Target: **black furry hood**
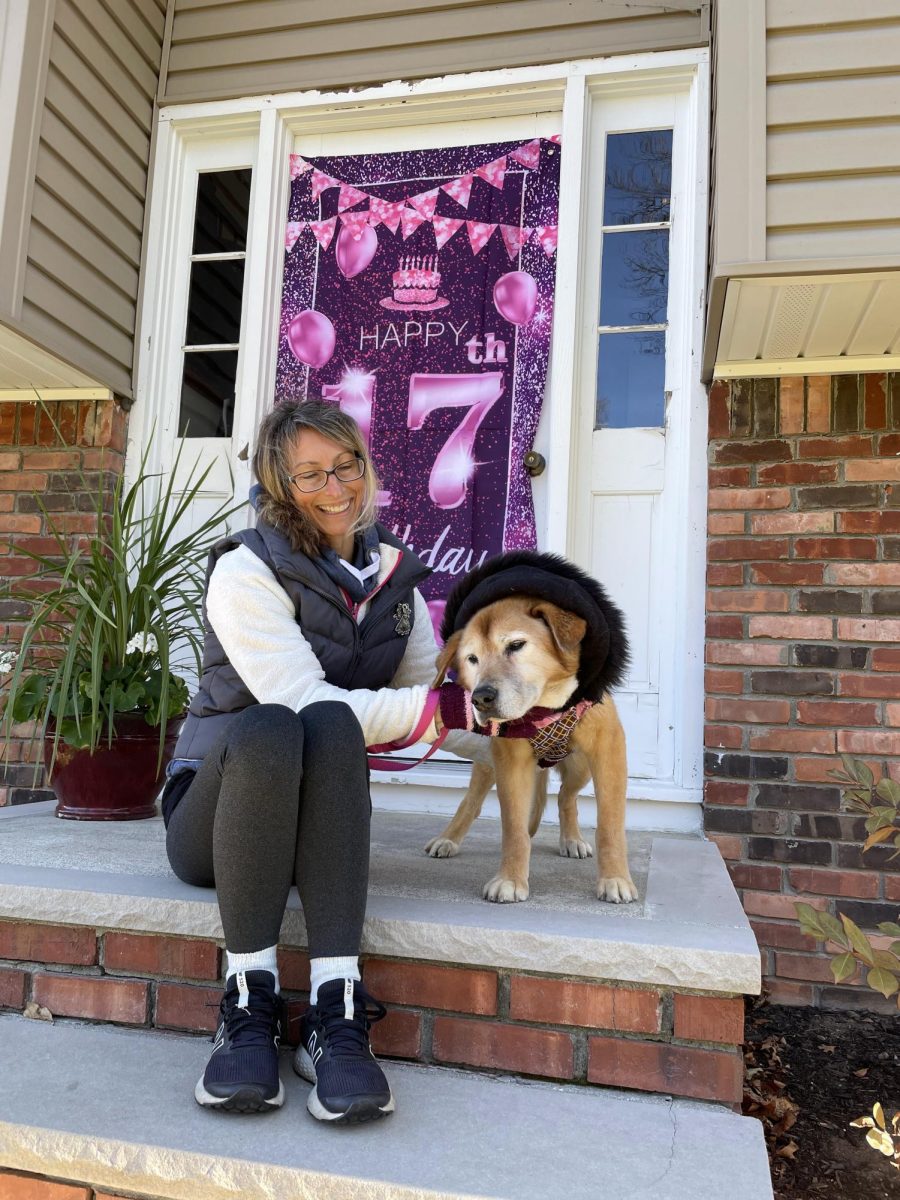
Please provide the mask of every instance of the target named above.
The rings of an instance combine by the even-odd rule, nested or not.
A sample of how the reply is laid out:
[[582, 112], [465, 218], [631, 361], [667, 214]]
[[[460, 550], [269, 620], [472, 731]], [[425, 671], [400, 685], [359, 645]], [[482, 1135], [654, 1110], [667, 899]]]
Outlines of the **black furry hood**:
[[582, 644], [577, 688], [566, 704], [573, 704], [583, 699], [600, 701], [608, 690], [622, 682], [629, 660], [629, 650], [623, 615], [598, 582], [565, 558], [553, 554], [522, 550], [510, 552], [493, 557], [459, 581], [449, 595], [441, 626], [441, 635], [444, 641], [466, 624], [476, 612], [498, 600], [517, 595], [534, 596], [580, 616], [587, 622], [587, 629]]

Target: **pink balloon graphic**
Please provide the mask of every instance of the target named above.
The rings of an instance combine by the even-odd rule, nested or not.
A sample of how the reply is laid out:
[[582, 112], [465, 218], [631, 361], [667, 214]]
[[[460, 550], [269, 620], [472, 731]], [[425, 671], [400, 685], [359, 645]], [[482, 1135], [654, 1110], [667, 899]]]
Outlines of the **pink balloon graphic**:
[[516, 271], [505, 274], [496, 281], [493, 291], [493, 298], [495, 306], [500, 315], [514, 325], [523, 325], [529, 322], [533, 316], [537, 305], [537, 285], [533, 277], [528, 272]]
[[314, 310], [304, 310], [292, 319], [289, 325], [287, 334], [289, 346], [294, 356], [301, 362], [313, 368], [321, 368], [330, 360], [334, 352], [336, 340], [336, 334], [333, 324], [327, 316]]
[[347, 225], [341, 229], [336, 244], [336, 261], [341, 272], [347, 279], [352, 278], [362, 272], [370, 263], [378, 248], [378, 240], [376, 230], [371, 225], [362, 225], [359, 237], [354, 237]]

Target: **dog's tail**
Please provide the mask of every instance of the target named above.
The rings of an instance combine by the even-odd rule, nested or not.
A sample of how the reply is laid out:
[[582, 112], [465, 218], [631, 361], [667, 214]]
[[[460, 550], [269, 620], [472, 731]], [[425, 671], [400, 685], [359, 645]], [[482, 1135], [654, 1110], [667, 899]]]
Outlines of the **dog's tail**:
[[529, 822], [529, 836], [533, 838], [540, 824], [547, 804], [548, 770], [541, 769], [536, 771], [536, 780]]

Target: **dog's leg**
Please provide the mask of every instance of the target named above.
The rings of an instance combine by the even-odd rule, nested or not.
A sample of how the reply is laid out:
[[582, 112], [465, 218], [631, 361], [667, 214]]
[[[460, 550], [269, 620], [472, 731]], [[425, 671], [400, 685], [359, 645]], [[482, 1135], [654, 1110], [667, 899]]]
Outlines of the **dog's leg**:
[[486, 885], [483, 892], [485, 899], [497, 902], [523, 901], [529, 897], [528, 881], [531, 843], [528, 830], [528, 825], [535, 789], [536, 764], [530, 743], [523, 739], [497, 739], [492, 742], [492, 752], [496, 773], [502, 825], [502, 853], [499, 871]]
[[469, 786], [453, 818], [441, 834], [430, 840], [425, 849], [430, 856], [438, 858], [455, 856], [473, 821], [479, 816], [484, 800], [494, 781], [494, 767], [480, 763], [473, 763]]
[[607, 696], [599, 707], [593, 710], [599, 721], [595, 736], [585, 743], [579, 739], [580, 748], [588, 755], [597, 801], [597, 824], [598, 898], [616, 903], [634, 901], [638, 896], [629, 872], [625, 831], [627, 768], [625, 735], [612, 699]]
[[538, 769], [535, 773], [535, 785], [528, 830], [529, 836], [533, 838], [539, 827], [546, 807], [549, 770]]
[[562, 782], [558, 800], [560, 825], [559, 852], [561, 856], [582, 859], [590, 858], [594, 854], [591, 846], [582, 836], [578, 822], [578, 809], [577, 805], [578, 793], [591, 777], [590, 765], [584, 754], [574, 749], [569, 755], [558, 764]]

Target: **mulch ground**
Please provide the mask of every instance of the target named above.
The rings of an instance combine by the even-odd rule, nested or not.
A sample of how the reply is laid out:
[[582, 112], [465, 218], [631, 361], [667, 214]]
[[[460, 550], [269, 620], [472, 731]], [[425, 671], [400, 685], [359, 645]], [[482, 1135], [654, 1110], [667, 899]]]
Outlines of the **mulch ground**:
[[889, 1159], [865, 1143], [866, 1130], [848, 1127], [853, 1118], [871, 1114], [874, 1102], [882, 1103], [889, 1126], [892, 1115], [900, 1108], [900, 1014], [883, 1015], [870, 1012], [837, 1012], [771, 1005], [762, 1000], [747, 1011], [744, 1112], [763, 1120], [776, 1200], [899, 1200], [900, 1175]]

